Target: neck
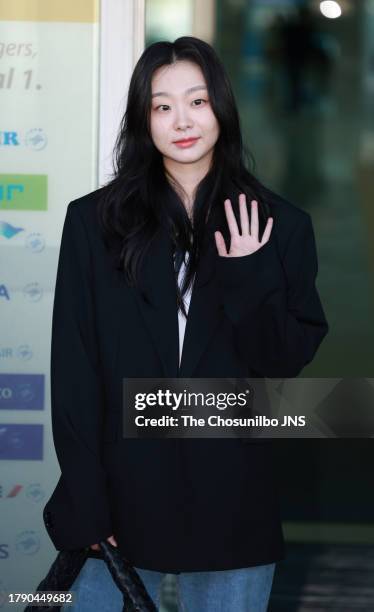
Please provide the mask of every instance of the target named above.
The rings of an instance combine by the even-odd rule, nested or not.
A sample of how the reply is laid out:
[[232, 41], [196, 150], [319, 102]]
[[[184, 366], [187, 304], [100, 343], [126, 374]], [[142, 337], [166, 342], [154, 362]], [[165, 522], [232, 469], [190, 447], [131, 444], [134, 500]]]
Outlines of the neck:
[[191, 219], [192, 215], [192, 210], [195, 197], [195, 192], [198, 185], [208, 172], [211, 165], [211, 157], [207, 156], [195, 163], [187, 163], [183, 164], [169, 158], [164, 158], [163, 162], [166, 171], [183, 189], [185, 193], [181, 195], [188, 214]]

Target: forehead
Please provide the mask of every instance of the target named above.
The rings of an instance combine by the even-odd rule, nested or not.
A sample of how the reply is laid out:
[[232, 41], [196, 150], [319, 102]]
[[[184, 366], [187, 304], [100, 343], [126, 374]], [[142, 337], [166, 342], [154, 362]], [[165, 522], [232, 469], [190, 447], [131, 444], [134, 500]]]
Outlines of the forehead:
[[188, 61], [179, 61], [173, 64], [162, 66], [155, 71], [152, 78], [152, 93], [160, 91], [171, 93], [182, 93], [190, 87], [198, 85], [206, 85], [205, 79], [202, 71], [198, 65]]

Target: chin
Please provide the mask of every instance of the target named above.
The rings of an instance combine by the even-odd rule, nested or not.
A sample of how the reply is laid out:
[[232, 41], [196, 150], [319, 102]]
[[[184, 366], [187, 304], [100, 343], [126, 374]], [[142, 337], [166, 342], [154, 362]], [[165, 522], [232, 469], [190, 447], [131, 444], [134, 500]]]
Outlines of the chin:
[[194, 162], [200, 160], [203, 156], [204, 158], [204, 154], [191, 154], [192, 152], [190, 154], [186, 154], [186, 152], [182, 152], [182, 154], [178, 155], [167, 155], [167, 157], [173, 161], [178, 162]]
[[176, 150], [171, 151], [161, 152], [164, 157], [176, 163], [192, 163], [197, 162], [204, 158], [204, 157], [210, 153], [210, 150], [204, 151], [198, 150], [200, 151], [193, 151], [191, 147], [191, 149], [183, 149], [179, 151], [174, 151]]

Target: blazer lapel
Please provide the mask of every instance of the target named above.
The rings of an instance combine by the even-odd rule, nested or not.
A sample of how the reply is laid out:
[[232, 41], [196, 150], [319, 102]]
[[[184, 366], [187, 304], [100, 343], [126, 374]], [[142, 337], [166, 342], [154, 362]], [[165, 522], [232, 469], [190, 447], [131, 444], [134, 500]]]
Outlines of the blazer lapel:
[[[138, 305], [155, 347], [160, 357], [165, 378], [192, 377], [205, 348], [215, 328], [223, 315], [215, 279], [215, 265], [217, 257], [214, 244], [209, 240], [205, 241], [200, 258], [192, 291], [185, 333], [181, 363], [179, 369], [179, 337], [176, 283], [174, 268], [172, 242], [165, 227], [161, 226], [149, 247], [142, 266], [140, 288], [134, 291]], [[141, 289], [145, 293], [145, 300], [141, 293]]]
[[[165, 377], [178, 377], [179, 345], [177, 306], [177, 298], [173, 260], [172, 242], [165, 228], [161, 226], [149, 246], [144, 259], [140, 274], [140, 288], [134, 291], [138, 305], [155, 347], [161, 359]], [[145, 293], [145, 300], [141, 293], [141, 290]]]
[[221, 303], [215, 275], [217, 256], [215, 245], [207, 241], [201, 253], [191, 297], [185, 332], [179, 376], [187, 378], [192, 377], [200, 359], [215, 329], [223, 317], [223, 309]]

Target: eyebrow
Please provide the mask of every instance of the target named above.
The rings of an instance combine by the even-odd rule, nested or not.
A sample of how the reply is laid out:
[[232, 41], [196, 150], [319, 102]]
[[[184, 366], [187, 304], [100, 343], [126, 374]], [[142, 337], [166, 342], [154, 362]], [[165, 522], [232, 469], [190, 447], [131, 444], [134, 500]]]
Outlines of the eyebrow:
[[[197, 85], [186, 90], [184, 94], [188, 94], [198, 90], [202, 90], [202, 89], [206, 90], [207, 88], [206, 86], [202, 85]], [[171, 95], [166, 92], [159, 92], [152, 94], [151, 98], [152, 97], [153, 98], [157, 96], [169, 96]]]

